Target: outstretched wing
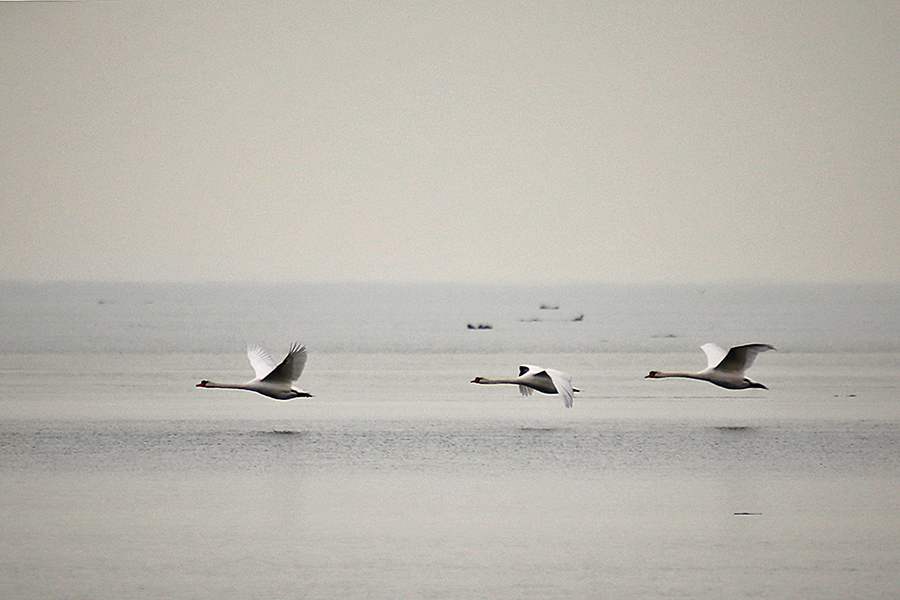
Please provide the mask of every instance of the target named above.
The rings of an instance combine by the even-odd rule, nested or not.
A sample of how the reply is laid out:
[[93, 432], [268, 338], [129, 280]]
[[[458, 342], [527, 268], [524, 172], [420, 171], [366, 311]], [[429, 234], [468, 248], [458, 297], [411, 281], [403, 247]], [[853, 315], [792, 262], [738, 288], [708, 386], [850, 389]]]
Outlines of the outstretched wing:
[[[527, 374], [531, 371], [539, 370], [536, 366], [528, 365], [519, 365], [519, 378], [521, 378]], [[531, 388], [525, 385], [519, 385], [519, 390], [522, 396], [528, 396], [532, 395], [533, 391]]]
[[708, 362], [707, 369], [716, 368], [723, 360], [727, 354], [725, 350], [716, 344], [712, 343], [708, 343], [701, 346], [701, 350], [705, 353]]
[[761, 352], [776, 349], [768, 344], [749, 344], [745, 345], [732, 347], [727, 354], [716, 367], [716, 370], [734, 373], [742, 373], [751, 367], [757, 355]]
[[559, 395], [563, 398], [565, 406], [570, 409], [573, 405], [574, 393], [574, 389], [571, 381], [571, 377], [567, 374], [553, 369], [545, 369], [546, 374], [549, 376]]
[[289, 352], [283, 361], [262, 379], [268, 382], [279, 382], [289, 384], [298, 379], [301, 375], [307, 359], [307, 352], [306, 347], [293, 343]]
[[254, 344], [247, 347], [247, 356], [255, 373], [256, 379], [262, 379], [272, 372], [276, 368], [276, 364], [269, 354], [259, 346]]

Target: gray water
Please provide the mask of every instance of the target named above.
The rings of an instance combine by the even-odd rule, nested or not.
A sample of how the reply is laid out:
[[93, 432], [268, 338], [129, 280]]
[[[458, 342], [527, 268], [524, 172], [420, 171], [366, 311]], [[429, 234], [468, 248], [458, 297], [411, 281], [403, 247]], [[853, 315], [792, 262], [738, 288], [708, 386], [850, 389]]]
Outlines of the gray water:
[[[221, 285], [0, 284], [0, 598], [893, 598], [900, 583], [900, 418], [896, 378], [900, 356], [900, 288], [888, 286], [701, 286]], [[243, 351], [247, 342], [259, 342], [277, 356], [294, 340], [308, 344], [311, 356], [299, 385], [316, 397], [283, 404], [247, 392], [196, 389], [198, 379], [245, 380], [252, 374]], [[780, 349], [760, 356], [749, 375], [771, 389], [730, 392], [699, 381], [643, 379], [650, 368], [688, 370], [706, 366], [699, 346], [709, 340], [724, 345], [767, 341]], [[582, 391], [569, 411], [556, 396], [520, 397], [514, 387], [469, 385], [472, 377], [513, 375], [523, 361], [568, 371]], [[468, 324], [490, 323], [492, 330], [469, 330]]]

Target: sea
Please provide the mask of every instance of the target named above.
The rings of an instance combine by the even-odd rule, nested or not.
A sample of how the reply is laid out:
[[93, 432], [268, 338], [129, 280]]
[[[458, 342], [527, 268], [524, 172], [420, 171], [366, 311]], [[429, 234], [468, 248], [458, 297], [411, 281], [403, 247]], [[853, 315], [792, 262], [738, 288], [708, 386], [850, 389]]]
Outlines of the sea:
[[[690, 284], [111, 283], [0, 282], [0, 599], [497, 599], [896, 599], [900, 578], [900, 286], [869, 284]], [[279, 361], [293, 341], [307, 345], [310, 356], [298, 385], [315, 397], [283, 403], [246, 391], [197, 388], [199, 380], [244, 381], [252, 377], [245, 346], [258, 342]], [[699, 347], [709, 341], [724, 346], [767, 342], [778, 349], [760, 355], [747, 375], [770, 388], [733, 391], [690, 379], [644, 379], [650, 369], [688, 371], [707, 366]], [[474, 376], [513, 377], [524, 362], [568, 372], [579, 391], [570, 410], [557, 395], [521, 396], [514, 385], [470, 385]]]

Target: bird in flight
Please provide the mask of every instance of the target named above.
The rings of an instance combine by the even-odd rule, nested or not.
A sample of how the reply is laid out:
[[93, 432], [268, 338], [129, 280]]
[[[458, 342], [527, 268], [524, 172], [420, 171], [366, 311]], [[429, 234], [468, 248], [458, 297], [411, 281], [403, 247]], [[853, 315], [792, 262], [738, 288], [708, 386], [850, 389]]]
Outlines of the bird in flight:
[[742, 389], [753, 388], [768, 389], [765, 385], [751, 380], [744, 375], [745, 371], [751, 367], [758, 353], [776, 349], [768, 344], [750, 344], [732, 347], [727, 352], [719, 346], [713, 343], [708, 343], [700, 347], [707, 357], [708, 367], [697, 373], [652, 371], [644, 378], [658, 378], [679, 377], [703, 380], [727, 389]]
[[581, 390], [573, 388], [571, 377], [567, 374], [557, 370], [544, 368], [532, 365], [519, 365], [519, 377], [511, 378], [491, 379], [483, 377], [476, 377], [470, 383], [483, 384], [511, 384], [519, 386], [520, 393], [524, 396], [532, 395], [532, 389], [545, 394], [559, 394], [563, 399], [565, 405], [568, 409], [573, 406], [574, 393]]
[[313, 397], [310, 393], [292, 388], [294, 383], [301, 375], [307, 359], [307, 351], [305, 346], [294, 343], [281, 363], [276, 365], [274, 361], [268, 353], [258, 345], [249, 345], [247, 351], [248, 358], [255, 373], [255, 378], [244, 383], [219, 383], [204, 379], [198, 383], [196, 387], [246, 390], [256, 392], [279, 401], [289, 401], [299, 397]]

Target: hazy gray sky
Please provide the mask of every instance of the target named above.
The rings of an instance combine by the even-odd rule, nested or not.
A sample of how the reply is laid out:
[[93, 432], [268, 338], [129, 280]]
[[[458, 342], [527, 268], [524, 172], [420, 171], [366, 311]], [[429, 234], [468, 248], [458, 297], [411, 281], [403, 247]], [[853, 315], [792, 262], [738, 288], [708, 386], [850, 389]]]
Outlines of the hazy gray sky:
[[773, 279], [811, 281], [900, 281], [900, 3], [885, 2], [474, 2], [413, 0], [384, 3], [336, 2], [159, 2], [3, 3], [0, 7], [0, 182], [0, 279], [155, 279], [585, 281]]

